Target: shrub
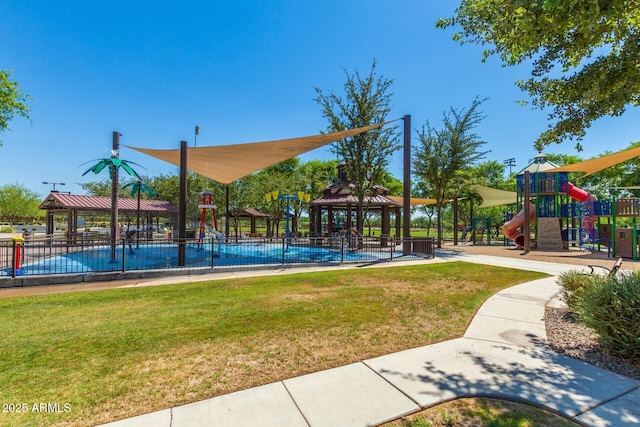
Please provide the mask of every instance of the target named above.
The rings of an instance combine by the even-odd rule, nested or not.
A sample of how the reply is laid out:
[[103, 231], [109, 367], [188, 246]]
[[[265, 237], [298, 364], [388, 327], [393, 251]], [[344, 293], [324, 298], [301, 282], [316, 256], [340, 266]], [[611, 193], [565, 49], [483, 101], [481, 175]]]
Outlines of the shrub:
[[583, 288], [577, 301], [578, 318], [580, 322], [594, 330], [598, 335], [600, 344], [612, 354], [623, 358], [633, 363], [640, 363], [640, 273], [620, 273], [615, 277], [610, 277], [605, 280], [596, 281], [589, 286]]
[[577, 305], [582, 292], [586, 287], [590, 287], [595, 282], [606, 280], [596, 275], [587, 275], [577, 270], [570, 270], [559, 275], [556, 281], [561, 288], [561, 295], [572, 312], [578, 314]]

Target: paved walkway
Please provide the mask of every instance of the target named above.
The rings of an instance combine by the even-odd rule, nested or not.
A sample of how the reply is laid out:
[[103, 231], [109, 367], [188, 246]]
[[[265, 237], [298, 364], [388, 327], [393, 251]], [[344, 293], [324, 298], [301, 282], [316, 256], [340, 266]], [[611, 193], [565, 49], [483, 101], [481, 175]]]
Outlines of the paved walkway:
[[[486, 396], [519, 400], [548, 408], [587, 426], [627, 426], [640, 424], [640, 381], [621, 376], [551, 351], [546, 344], [544, 309], [547, 304], [556, 304], [559, 290], [553, 277], [514, 286], [498, 293], [485, 302], [476, 314], [462, 338], [379, 357], [327, 370], [107, 424], [111, 427], [256, 426], [297, 426], [306, 427], [365, 426], [383, 423], [451, 399], [473, 396]], [[476, 263], [514, 267], [544, 272], [556, 275], [577, 266], [486, 256], [441, 253], [440, 260], [463, 260]]]

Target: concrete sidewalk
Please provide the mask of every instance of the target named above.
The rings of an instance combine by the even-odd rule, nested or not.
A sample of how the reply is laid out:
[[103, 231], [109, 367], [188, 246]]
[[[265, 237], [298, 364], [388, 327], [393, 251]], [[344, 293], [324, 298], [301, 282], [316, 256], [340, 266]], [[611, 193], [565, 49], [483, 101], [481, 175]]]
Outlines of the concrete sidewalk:
[[[501, 291], [486, 301], [474, 317], [462, 338], [371, 359], [333, 369], [327, 370], [107, 424], [112, 427], [276, 426], [365, 426], [383, 423], [451, 399], [473, 396], [486, 396], [519, 400], [548, 408], [587, 426], [627, 426], [640, 424], [640, 381], [621, 376], [554, 352], [547, 347], [544, 320], [544, 307], [550, 303], [555, 304], [559, 290], [553, 277], [523, 284]], [[445, 259], [521, 268], [556, 274], [577, 266], [514, 259], [468, 255], [443, 254]]]

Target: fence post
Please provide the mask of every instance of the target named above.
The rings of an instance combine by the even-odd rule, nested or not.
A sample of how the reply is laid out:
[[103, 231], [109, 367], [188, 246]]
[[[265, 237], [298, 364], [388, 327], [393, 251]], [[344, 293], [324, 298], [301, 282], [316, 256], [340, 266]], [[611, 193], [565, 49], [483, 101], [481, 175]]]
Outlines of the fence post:
[[286, 238], [283, 238], [282, 241], [282, 265], [286, 264], [285, 263], [285, 250], [286, 250], [285, 246]]
[[212, 270], [214, 268], [215, 252], [215, 236], [212, 236], [210, 237], [211, 241], [211, 266]]
[[125, 239], [121, 239], [122, 246], [121, 265], [121, 272], [124, 273], [125, 271], [125, 257], [126, 247], [126, 243]]

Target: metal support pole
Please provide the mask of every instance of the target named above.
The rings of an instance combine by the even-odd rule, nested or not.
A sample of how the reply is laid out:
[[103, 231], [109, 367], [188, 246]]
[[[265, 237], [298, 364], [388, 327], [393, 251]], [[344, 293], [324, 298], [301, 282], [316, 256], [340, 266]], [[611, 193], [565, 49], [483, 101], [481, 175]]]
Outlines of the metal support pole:
[[[111, 233], [111, 262], [117, 262], [116, 253], [116, 247], [119, 239], [118, 208], [118, 196], [119, 174], [117, 165], [112, 165], [112, 183], [111, 206], [112, 215], [111, 216], [111, 225], [110, 229]], [[119, 157], [119, 140], [120, 132], [114, 131], [112, 135], [112, 157], [117, 158]], [[75, 229], [75, 223], [74, 225], [74, 231]], [[70, 233], [71, 228], [69, 228]]]
[[524, 212], [524, 244], [523, 242], [524, 250], [523, 255], [529, 254], [530, 248], [530, 188], [530, 172], [525, 170], [524, 175], [524, 206], [523, 204]]
[[226, 185], [225, 190], [226, 188], [225, 197], [225, 233], [226, 241], [228, 242], [230, 234], [230, 213], [229, 209], [230, 203], [230, 196], [229, 185]]
[[179, 206], [178, 235], [178, 266], [182, 267], [186, 265], [186, 216], [187, 194], [187, 141], [180, 141], [180, 172], [179, 195]]
[[286, 250], [288, 250], [290, 245], [290, 197], [286, 197], [287, 204], [286, 207], [287, 211], [286, 212], [286, 228], [285, 232], [286, 236]]
[[403, 242], [403, 255], [409, 255], [411, 251], [410, 231], [411, 223], [411, 199], [411, 195], [410, 191], [411, 185], [411, 116], [406, 114], [403, 118], [404, 124], [404, 148], [403, 171]]

